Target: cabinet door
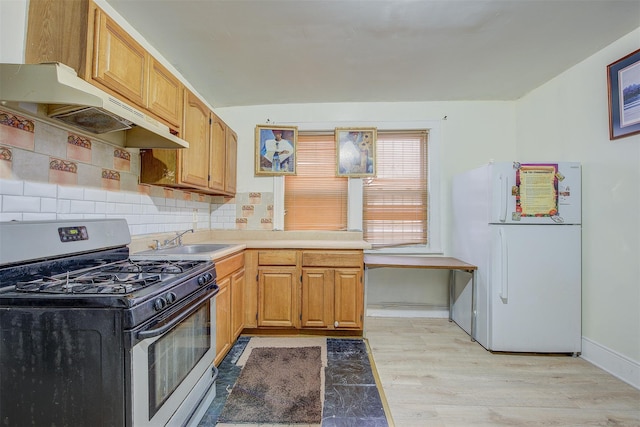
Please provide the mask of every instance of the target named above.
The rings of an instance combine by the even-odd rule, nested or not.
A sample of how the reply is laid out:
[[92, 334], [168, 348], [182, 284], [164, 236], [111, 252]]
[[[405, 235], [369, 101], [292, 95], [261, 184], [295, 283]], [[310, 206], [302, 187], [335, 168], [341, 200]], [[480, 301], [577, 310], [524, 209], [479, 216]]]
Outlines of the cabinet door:
[[231, 342], [235, 342], [236, 338], [240, 335], [244, 327], [245, 306], [244, 302], [245, 276], [245, 270], [243, 269], [234, 273], [231, 278]]
[[211, 144], [210, 167], [209, 165], [210, 174], [209, 188], [221, 191], [224, 191], [225, 168], [226, 160], [225, 140], [226, 126], [215, 114], [212, 114], [212, 131]]
[[101, 10], [96, 9], [92, 79], [123, 96], [141, 107], [145, 108], [148, 66], [150, 55], [130, 36]]
[[296, 273], [297, 269], [294, 267], [267, 267], [258, 269], [258, 327], [266, 326], [285, 327], [289, 328], [296, 327], [298, 323], [298, 310], [296, 284]]
[[208, 182], [210, 134], [210, 111], [204, 103], [190, 91], [185, 90], [185, 101], [184, 124], [183, 134], [185, 139], [190, 145], [188, 149], [178, 150], [181, 158], [181, 180], [183, 184], [190, 184], [195, 186], [207, 188]]
[[334, 274], [332, 269], [310, 268], [305, 268], [302, 270], [301, 321], [301, 328], [332, 328], [333, 318], [333, 298]]
[[180, 81], [155, 59], [151, 58], [151, 62], [149, 74], [148, 96], [147, 107], [150, 111], [166, 121], [176, 130], [181, 127], [183, 106], [184, 101], [183, 94], [183, 87]]
[[218, 365], [229, 350], [232, 342], [231, 337], [231, 320], [230, 316], [231, 310], [231, 290], [230, 285], [231, 279], [229, 275], [218, 282], [219, 290], [218, 294], [216, 296], [216, 356], [214, 364]]
[[357, 268], [335, 269], [334, 282], [335, 310], [334, 314], [335, 328], [361, 329], [363, 320], [363, 295], [362, 270]]
[[95, 6], [93, 2], [69, 0], [40, 0], [28, 2], [28, 11], [27, 30], [25, 48], [25, 64], [52, 62], [60, 62], [76, 70], [78, 76], [86, 80], [91, 80], [92, 59], [90, 53], [93, 48], [93, 36], [94, 30]]
[[227, 127], [226, 132], [226, 154], [225, 177], [225, 192], [235, 196], [236, 191], [237, 173], [237, 135], [231, 128]]

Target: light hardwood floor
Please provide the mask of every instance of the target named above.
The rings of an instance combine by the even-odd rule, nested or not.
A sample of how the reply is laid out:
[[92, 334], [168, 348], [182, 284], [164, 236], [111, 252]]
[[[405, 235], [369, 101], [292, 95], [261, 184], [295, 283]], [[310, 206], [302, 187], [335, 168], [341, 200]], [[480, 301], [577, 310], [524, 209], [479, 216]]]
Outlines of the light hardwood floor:
[[455, 324], [445, 319], [367, 317], [365, 332], [393, 422], [397, 427], [448, 426], [640, 426], [640, 391], [580, 358], [565, 356], [494, 354], [487, 351], [476, 342], [472, 342], [467, 334]]

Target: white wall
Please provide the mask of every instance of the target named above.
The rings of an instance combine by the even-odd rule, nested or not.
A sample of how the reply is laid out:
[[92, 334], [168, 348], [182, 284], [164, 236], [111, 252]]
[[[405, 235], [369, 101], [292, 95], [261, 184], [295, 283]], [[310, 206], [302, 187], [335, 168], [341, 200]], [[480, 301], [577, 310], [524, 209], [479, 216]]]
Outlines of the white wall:
[[238, 176], [238, 191], [273, 191], [273, 179], [269, 177], [254, 177], [254, 135], [255, 125], [269, 123], [283, 124], [335, 122], [370, 122], [372, 126], [393, 122], [422, 121], [441, 121], [442, 137], [441, 150], [441, 160], [445, 183], [452, 174], [470, 167], [477, 166], [492, 159], [499, 160], [512, 160], [515, 150], [513, 143], [515, 136], [515, 110], [512, 102], [418, 102], [416, 103], [361, 103], [272, 105], [220, 108], [216, 109], [217, 114], [238, 133], [238, 167], [241, 172]]
[[[583, 162], [583, 241], [583, 333], [585, 340], [607, 357], [620, 361], [623, 378], [629, 371], [637, 383], [640, 364], [640, 226], [638, 221], [640, 204], [640, 135], [614, 141], [608, 141], [605, 66], [640, 47], [640, 28], [539, 88], [517, 102], [453, 102], [281, 105], [218, 109], [217, 113], [238, 132], [238, 192], [273, 191], [273, 178], [253, 177], [254, 125], [270, 122], [301, 122], [442, 120], [442, 138], [440, 151], [442, 194], [441, 206], [443, 249], [448, 254], [450, 237], [450, 177], [463, 170], [494, 160], [533, 159], [577, 160]], [[27, 0], [0, 0], [0, 62], [20, 62], [23, 58], [26, 8]], [[409, 301], [424, 288], [425, 301], [442, 305], [444, 282], [441, 275], [426, 275], [425, 280], [434, 282], [435, 291], [407, 275], [412, 287], [403, 298]], [[106, 7], [104, 0], [98, 0], [99, 6]], [[398, 272], [399, 280], [404, 280], [402, 272]]]
[[640, 362], [640, 135], [609, 141], [606, 71], [607, 65], [638, 49], [640, 45], [640, 32], [639, 28], [526, 96], [517, 103], [517, 124], [516, 153], [519, 158], [546, 160], [574, 160], [583, 163], [583, 337], [614, 355], [625, 359], [635, 367], [636, 385], [640, 385], [640, 377], [637, 372]]
[[24, 59], [24, 46], [26, 34], [26, 22], [27, 0], [0, 0], [0, 63], [22, 63]]
[[[440, 205], [442, 248], [445, 254], [449, 252], [450, 228], [450, 183], [452, 175], [466, 169], [478, 166], [492, 160], [513, 160], [515, 153], [515, 108], [513, 102], [426, 102], [422, 103], [352, 103], [328, 104], [272, 105], [215, 109], [216, 113], [238, 133], [238, 192], [273, 192], [274, 179], [270, 177], [254, 177], [254, 162], [255, 126], [266, 122], [293, 125], [297, 123], [313, 127], [309, 123], [344, 122], [368, 122], [373, 126], [384, 127], [396, 122], [432, 121], [440, 124], [440, 157], [430, 161], [440, 163], [441, 200], [433, 202]], [[414, 272], [401, 269], [389, 271], [373, 270], [369, 273], [368, 290], [369, 302], [378, 303], [383, 302], [421, 304], [428, 306], [446, 307], [448, 295], [446, 291], [447, 275], [431, 271]], [[403, 292], [398, 292], [398, 282], [402, 282]]]

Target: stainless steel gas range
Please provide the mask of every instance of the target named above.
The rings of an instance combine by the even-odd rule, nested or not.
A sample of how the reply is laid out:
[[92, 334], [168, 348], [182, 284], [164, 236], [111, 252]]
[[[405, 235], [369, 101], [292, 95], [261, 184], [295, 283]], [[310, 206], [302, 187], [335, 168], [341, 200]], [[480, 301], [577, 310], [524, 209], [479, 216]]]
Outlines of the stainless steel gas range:
[[215, 296], [218, 292], [214, 262], [204, 260], [182, 260], [130, 259], [129, 252], [130, 235], [125, 219], [107, 220], [77, 220], [0, 223], [0, 425], [13, 426], [38, 425], [89, 426], [155, 426], [188, 424], [199, 406], [207, 405], [215, 394]]

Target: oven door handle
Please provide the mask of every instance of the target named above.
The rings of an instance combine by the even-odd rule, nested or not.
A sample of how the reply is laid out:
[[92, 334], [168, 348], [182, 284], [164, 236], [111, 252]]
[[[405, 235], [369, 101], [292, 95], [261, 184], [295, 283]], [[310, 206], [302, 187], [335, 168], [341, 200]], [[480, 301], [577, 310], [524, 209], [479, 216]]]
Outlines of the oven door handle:
[[140, 331], [136, 332], [136, 337], [139, 341], [161, 335], [165, 333], [174, 327], [196, 311], [201, 304], [217, 294], [219, 289], [217, 285], [214, 285], [214, 292], [208, 293], [202, 297], [191, 303], [191, 307], [178, 315], [168, 323], [158, 328]]

